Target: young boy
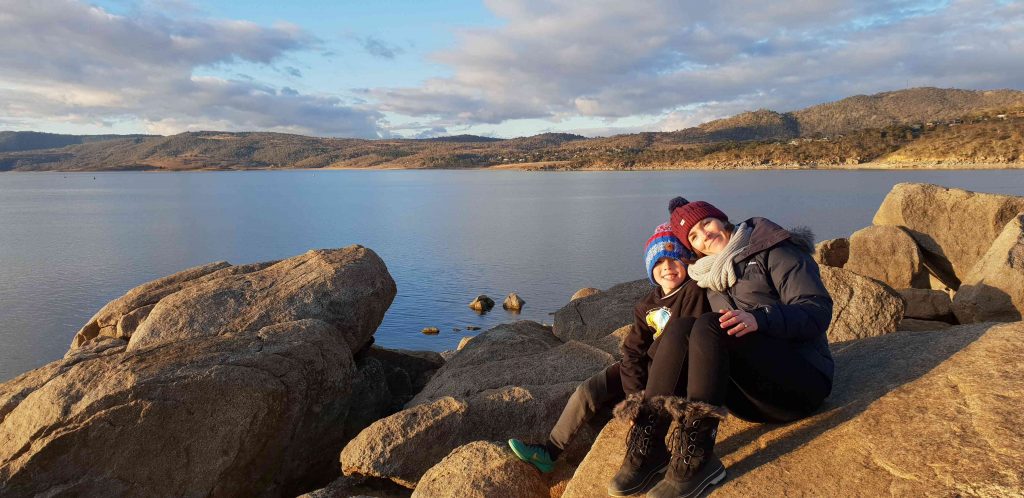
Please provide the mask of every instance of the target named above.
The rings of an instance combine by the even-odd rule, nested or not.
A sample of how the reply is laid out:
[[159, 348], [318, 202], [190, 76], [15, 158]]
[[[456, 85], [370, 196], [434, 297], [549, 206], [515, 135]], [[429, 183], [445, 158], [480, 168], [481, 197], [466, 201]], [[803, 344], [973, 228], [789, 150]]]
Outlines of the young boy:
[[670, 458], [663, 441], [669, 421], [644, 402], [658, 395], [685, 395], [685, 347], [680, 356], [677, 347], [668, 347], [659, 358], [655, 356], [663, 337], [679, 334], [687, 336], [695, 319], [710, 310], [704, 293], [687, 274], [687, 265], [694, 255], [671, 233], [671, 227], [667, 223], [658, 226], [646, 243], [644, 255], [648, 277], [655, 286], [634, 308], [634, 324], [621, 345], [622, 360], [583, 382], [570, 398], [546, 443], [541, 445], [527, 444], [517, 439], [509, 439], [509, 445], [519, 458], [534, 465], [542, 472], [551, 472], [555, 461], [580, 427], [598, 411], [625, 400], [616, 411], [616, 416], [632, 419], [634, 423], [630, 433], [630, 444], [623, 466], [609, 486], [609, 493], [617, 497], [638, 492], [651, 482], [652, 478], [664, 470]]

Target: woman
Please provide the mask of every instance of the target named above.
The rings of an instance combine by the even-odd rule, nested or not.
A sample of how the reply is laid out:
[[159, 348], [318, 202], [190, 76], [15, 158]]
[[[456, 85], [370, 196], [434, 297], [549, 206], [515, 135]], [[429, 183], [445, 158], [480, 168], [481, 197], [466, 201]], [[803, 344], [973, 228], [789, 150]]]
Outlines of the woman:
[[761, 422], [787, 422], [810, 415], [831, 392], [834, 367], [826, 336], [832, 313], [832, 301], [821, 280], [818, 267], [810, 255], [814, 248], [808, 234], [787, 231], [765, 218], [752, 218], [734, 226], [723, 212], [707, 202], [690, 202], [678, 196], [670, 202], [672, 232], [700, 259], [689, 267], [689, 274], [706, 292], [713, 311], [698, 318], [689, 334], [674, 346], [687, 349], [687, 398], [666, 398], [665, 403], [673, 419], [666, 442], [672, 456], [666, 476], [647, 496], [663, 497], [696, 496], [725, 477], [725, 468], [712, 451], [723, 406], [740, 418]]

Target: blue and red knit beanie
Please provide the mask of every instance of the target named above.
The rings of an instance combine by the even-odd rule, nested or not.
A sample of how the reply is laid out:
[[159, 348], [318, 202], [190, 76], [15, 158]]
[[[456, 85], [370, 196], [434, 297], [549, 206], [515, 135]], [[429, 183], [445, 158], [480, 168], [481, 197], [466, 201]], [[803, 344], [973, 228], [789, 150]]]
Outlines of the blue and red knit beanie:
[[655, 266], [660, 259], [666, 257], [678, 260], [686, 266], [688, 261], [692, 261], [694, 258], [693, 254], [672, 234], [672, 228], [669, 223], [664, 223], [655, 228], [653, 235], [647, 241], [645, 247], [645, 262], [647, 271], [647, 275], [651, 282], [657, 285], [653, 277], [652, 273]]

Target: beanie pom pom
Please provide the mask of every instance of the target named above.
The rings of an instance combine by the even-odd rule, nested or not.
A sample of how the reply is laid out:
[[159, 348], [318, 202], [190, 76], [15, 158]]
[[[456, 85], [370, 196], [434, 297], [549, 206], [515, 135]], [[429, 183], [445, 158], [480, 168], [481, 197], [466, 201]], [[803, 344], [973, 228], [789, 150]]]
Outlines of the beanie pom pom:
[[680, 196], [678, 196], [670, 200], [668, 207], [668, 211], [671, 213], [677, 208], [685, 205], [690, 202], [685, 198]]

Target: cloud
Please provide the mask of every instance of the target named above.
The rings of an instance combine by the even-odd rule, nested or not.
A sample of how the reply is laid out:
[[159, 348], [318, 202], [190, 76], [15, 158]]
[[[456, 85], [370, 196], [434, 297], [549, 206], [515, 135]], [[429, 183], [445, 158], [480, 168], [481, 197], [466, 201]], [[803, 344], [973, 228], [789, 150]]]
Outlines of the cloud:
[[[309, 134], [375, 137], [382, 114], [368, 107], [349, 105], [334, 96], [301, 95], [291, 89], [280, 91], [244, 77], [237, 80], [194, 76], [195, 68], [224, 66], [240, 61], [271, 65], [288, 52], [315, 48], [319, 41], [297, 26], [286, 24], [265, 27], [239, 20], [171, 19], [153, 11], [120, 16], [74, 0], [42, 0], [31, 2], [6, 2], [0, 18], [0, 31], [5, 35], [0, 50], [0, 114], [23, 122], [35, 120], [99, 123], [121, 120], [142, 120], [148, 129], [171, 133], [216, 124], [219, 130], [290, 130]], [[287, 65], [282, 71], [299, 76], [298, 70]]]
[[433, 55], [435, 61], [451, 67], [452, 77], [429, 79], [419, 86], [372, 89], [369, 93], [385, 111], [435, 119], [448, 125], [495, 123], [522, 118], [557, 120], [572, 116], [612, 119], [644, 115], [666, 127], [687, 125], [737, 112], [765, 107], [786, 111], [859, 93], [871, 93], [913, 86], [999, 88], [1024, 86], [1024, 67], [1018, 60], [1024, 49], [1024, 6], [1019, 2], [957, 0], [946, 3], [885, 0], [802, 0], [756, 6], [741, 0], [724, 0], [712, 3], [670, 0], [598, 0], [584, 3], [566, 0], [492, 0], [486, 4], [505, 23], [499, 28], [460, 31], [456, 47]]
[[404, 53], [404, 49], [398, 45], [392, 44], [378, 38], [371, 36], [357, 39], [366, 52], [375, 57], [387, 59], [393, 59], [398, 55]]
[[448, 130], [443, 127], [434, 127], [429, 129], [423, 130], [413, 136], [413, 138], [420, 139], [433, 138], [448, 135]]

